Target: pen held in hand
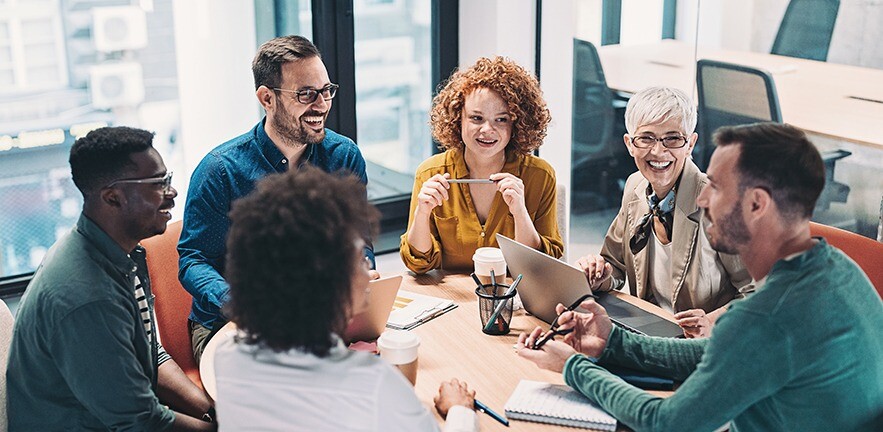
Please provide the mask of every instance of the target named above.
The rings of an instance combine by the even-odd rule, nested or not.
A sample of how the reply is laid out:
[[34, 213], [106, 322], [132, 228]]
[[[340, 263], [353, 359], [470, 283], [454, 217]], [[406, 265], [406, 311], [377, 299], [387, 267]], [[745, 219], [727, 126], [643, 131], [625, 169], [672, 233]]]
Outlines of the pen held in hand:
[[580, 297], [557, 316], [553, 321], [548, 332], [545, 333], [543, 337], [532, 344], [531, 349], [539, 349], [556, 335], [565, 335], [571, 333], [573, 329], [558, 330], [558, 321], [563, 313], [574, 310], [582, 304], [586, 300], [590, 298], [597, 299], [597, 296], [590, 293]]
[[545, 333], [543, 337], [533, 343], [531, 349], [537, 350], [541, 348], [544, 344], [551, 340], [557, 335], [565, 335], [570, 333], [574, 330], [573, 329], [559, 330], [551, 330]]
[[448, 179], [447, 182], [453, 184], [457, 183], [470, 184], [494, 184], [496, 181], [489, 179], [478, 179], [463, 178], [459, 179]]

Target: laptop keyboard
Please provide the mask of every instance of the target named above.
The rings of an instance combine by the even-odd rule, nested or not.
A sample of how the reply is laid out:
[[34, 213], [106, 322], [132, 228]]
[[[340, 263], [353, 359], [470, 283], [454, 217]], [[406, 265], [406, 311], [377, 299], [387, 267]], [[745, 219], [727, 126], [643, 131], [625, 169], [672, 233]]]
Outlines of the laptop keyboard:
[[643, 335], [646, 334], [618, 320], [611, 317], [610, 319], [614, 324], [623, 329], [630, 332], [637, 334]]

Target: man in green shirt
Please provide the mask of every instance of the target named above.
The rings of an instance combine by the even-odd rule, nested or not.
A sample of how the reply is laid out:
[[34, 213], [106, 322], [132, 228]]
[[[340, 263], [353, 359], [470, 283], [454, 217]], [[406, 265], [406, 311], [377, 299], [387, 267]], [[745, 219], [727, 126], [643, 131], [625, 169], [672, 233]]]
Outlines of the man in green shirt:
[[[799, 129], [785, 125], [768, 123], [718, 129], [714, 139], [719, 148], [713, 154], [708, 171], [708, 185], [696, 199], [709, 222], [706, 228], [712, 247], [721, 252], [738, 253], [753, 279], [766, 282], [752, 297], [736, 302], [718, 321], [710, 338], [689, 340], [646, 337], [614, 327], [603, 308], [590, 299], [581, 306], [589, 312], [567, 312], [559, 304], [559, 330], [574, 330], [560, 341], [549, 342], [537, 350], [529, 349], [541, 335], [542, 328], [519, 336], [518, 354], [550, 370], [562, 372], [566, 382], [636, 431], [710, 431], [730, 421], [733, 431], [883, 431], [883, 303], [866, 276], [851, 259], [819, 238], [811, 238], [808, 223], [824, 182], [824, 167], [818, 152]], [[625, 366], [684, 381], [669, 398], [656, 397], [628, 384], [603, 369], [604, 364]]]
[[137, 245], [141, 240], [164, 232], [177, 194], [159, 152], [152, 147], [153, 133], [124, 127], [94, 129], [71, 147], [70, 162], [74, 182], [84, 197], [84, 208], [75, 228], [51, 248], [26, 291], [16, 318], [7, 374], [9, 431], [85, 430], [176, 431], [212, 431], [217, 427], [206, 414], [212, 411], [212, 401], [183, 374], [158, 343], [152, 307], [153, 302], [143, 248]]

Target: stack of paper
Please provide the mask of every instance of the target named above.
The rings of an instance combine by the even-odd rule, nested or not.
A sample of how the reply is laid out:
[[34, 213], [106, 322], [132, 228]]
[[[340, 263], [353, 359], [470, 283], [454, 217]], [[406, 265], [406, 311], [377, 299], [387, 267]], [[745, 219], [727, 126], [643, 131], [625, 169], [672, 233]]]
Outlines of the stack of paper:
[[391, 313], [387, 322], [387, 327], [400, 330], [409, 330], [442, 314], [457, 307], [453, 301], [435, 297], [419, 294], [404, 290], [399, 290]]

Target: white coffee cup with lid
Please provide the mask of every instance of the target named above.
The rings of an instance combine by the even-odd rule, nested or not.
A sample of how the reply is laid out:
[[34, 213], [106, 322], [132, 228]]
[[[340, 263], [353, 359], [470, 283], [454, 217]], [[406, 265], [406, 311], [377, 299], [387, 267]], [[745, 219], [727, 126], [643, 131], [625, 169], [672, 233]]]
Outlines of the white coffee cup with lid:
[[418, 349], [421, 342], [419, 336], [411, 332], [402, 330], [387, 330], [377, 339], [377, 346], [380, 352], [381, 358], [398, 368], [406, 378], [410, 381], [412, 385], [416, 384], [418, 361]]
[[487, 247], [477, 248], [473, 256], [474, 266], [474, 271], [476, 275], [483, 284], [491, 284], [490, 272], [493, 270], [497, 283], [505, 283], [507, 266], [502, 252], [499, 248]]

